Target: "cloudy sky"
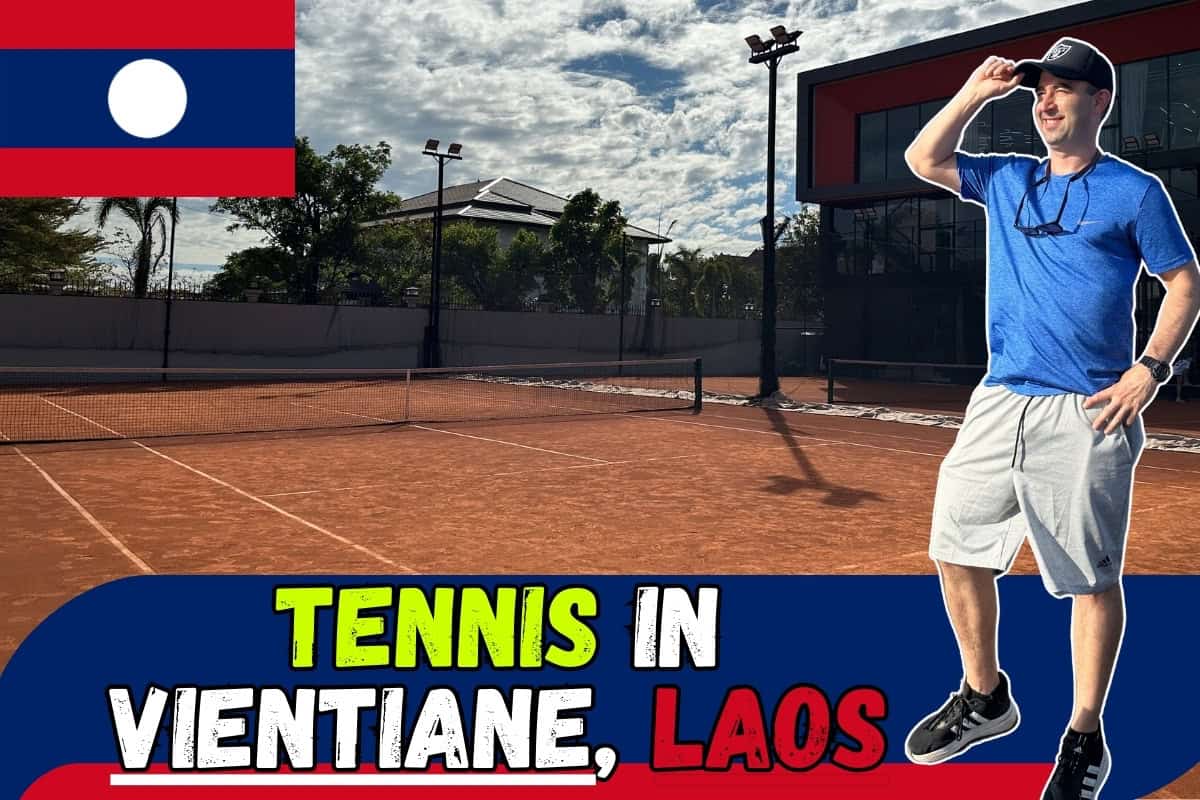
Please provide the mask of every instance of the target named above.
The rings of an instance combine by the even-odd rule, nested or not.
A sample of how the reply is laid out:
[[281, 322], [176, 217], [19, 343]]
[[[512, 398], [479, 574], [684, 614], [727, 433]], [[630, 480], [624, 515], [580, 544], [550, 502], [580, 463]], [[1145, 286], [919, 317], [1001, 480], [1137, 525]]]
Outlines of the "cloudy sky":
[[[1062, 6], [1047, 0], [995, 0], [943, 2], [936, 0], [539, 0], [297, 0], [296, 106], [298, 131], [324, 153], [339, 143], [390, 143], [394, 160], [382, 183], [405, 198], [436, 188], [436, 163], [419, 153], [427, 137], [463, 143], [464, 160], [447, 165], [447, 184], [506, 176], [565, 197], [590, 186], [604, 198], [618, 199], [633, 223], [654, 231], [678, 218], [672, 240], [708, 252], [747, 253], [756, 246], [764, 202], [767, 68], [748, 64], [744, 37], [780, 24], [804, 30], [799, 51], [781, 63], [778, 102], [777, 199], [779, 214], [794, 213], [796, 73], [905, 46]], [[225, 232], [226, 219], [206, 213], [211, 200], [183, 200], [184, 219], [177, 236], [176, 263], [220, 266], [228, 253], [257, 242], [253, 234]]]

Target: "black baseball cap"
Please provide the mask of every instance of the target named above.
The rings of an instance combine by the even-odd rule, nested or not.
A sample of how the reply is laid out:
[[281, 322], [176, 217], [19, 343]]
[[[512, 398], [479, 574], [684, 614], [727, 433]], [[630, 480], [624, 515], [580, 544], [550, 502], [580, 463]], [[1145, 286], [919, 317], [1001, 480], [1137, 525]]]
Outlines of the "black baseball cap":
[[1073, 38], [1062, 38], [1050, 49], [1040, 61], [1026, 60], [1017, 64], [1015, 71], [1024, 75], [1020, 86], [1036, 90], [1043, 70], [1061, 78], [1086, 81], [1099, 89], [1114, 90], [1113, 67], [1106, 57], [1088, 43]]

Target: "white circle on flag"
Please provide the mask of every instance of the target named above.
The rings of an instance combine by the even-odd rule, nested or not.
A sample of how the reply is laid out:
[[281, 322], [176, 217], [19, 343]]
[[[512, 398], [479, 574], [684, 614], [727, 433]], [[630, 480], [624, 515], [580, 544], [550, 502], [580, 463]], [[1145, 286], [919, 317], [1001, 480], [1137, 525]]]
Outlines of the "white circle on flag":
[[187, 104], [187, 89], [180, 75], [170, 65], [155, 59], [140, 59], [127, 64], [118, 71], [109, 86], [108, 97], [109, 110], [114, 120], [125, 132], [137, 137], [147, 139], [160, 137], [174, 129], [183, 118]]

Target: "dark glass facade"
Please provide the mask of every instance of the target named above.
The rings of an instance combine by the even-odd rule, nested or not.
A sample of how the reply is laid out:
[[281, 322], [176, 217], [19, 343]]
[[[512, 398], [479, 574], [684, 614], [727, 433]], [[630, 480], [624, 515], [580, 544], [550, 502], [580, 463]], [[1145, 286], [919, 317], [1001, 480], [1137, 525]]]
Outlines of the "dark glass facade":
[[[983, 363], [987, 358], [984, 330], [985, 223], [981, 208], [932, 189], [917, 195], [822, 206], [826, 251], [825, 270], [829, 318], [838, 315], [856, 324], [842, 327], [841, 356], [866, 358]], [[1192, 242], [1200, 242], [1200, 201], [1197, 197], [1200, 156], [1200, 50], [1118, 65], [1117, 100], [1101, 133], [1101, 147], [1153, 172], [1163, 179]], [[858, 115], [856, 181], [864, 187], [912, 178], [902, 155], [922, 126], [948, 101], [944, 98]], [[985, 106], [964, 132], [962, 150], [977, 153], [1029, 153], [1043, 158], [1046, 152], [1033, 123], [1033, 93], [1019, 91]], [[1157, 280], [1144, 275], [1138, 286], [1138, 348], [1143, 346], [1156, 318], [1162, 290]], [[1182, 355], [1200, 356], [1191, 343]]]

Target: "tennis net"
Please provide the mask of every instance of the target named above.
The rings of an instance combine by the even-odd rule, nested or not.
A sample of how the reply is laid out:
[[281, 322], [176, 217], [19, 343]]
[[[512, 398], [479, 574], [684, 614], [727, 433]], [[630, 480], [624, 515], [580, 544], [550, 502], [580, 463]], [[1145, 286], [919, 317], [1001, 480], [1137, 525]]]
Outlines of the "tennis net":
[[984, 377], [988, 368], [982, 365], [842, 359], [826, 359], [827, 403], [837, 403], [962, 411], [971, 391]]
[[0, 367], [0, 442], [24, 443], [303, 430], [392, 425], [419, 422], [449, 422], [700, 408], [702, 393], [700, 359], [653, 360], [386, 370], [291, 369], [105, 368]]

